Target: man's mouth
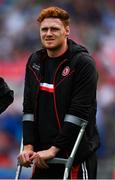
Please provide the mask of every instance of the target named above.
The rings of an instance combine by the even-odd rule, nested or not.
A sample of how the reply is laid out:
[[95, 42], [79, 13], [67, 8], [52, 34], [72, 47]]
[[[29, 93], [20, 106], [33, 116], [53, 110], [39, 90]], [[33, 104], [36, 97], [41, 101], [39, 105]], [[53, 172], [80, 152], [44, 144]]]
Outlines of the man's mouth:
[[54, 41], [54, 39], [47, 39], [44, 41]]

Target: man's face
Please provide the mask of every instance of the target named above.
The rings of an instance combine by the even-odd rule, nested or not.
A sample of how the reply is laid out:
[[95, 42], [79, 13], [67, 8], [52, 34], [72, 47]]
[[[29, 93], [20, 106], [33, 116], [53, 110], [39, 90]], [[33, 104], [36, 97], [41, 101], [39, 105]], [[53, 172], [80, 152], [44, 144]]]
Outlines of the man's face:
[[67, 26], [65, 27], [61, 20], [57, 18], [47, 18], [43, 20], [40, 25], [40, 33], [41, 41], [43, 45], [46, 49], [53, 50], [54, 50], [61, 48], [65, 43], [65, 39], [66, 41], [68, 34], [69, 36], [69, 26]]

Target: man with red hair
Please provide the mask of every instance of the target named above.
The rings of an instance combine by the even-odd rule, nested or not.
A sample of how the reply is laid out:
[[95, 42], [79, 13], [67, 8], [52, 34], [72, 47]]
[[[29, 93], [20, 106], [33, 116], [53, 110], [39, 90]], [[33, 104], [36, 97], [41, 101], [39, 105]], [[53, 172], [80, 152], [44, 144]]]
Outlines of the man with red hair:
[[71, 151], [80, 129], [79, 124], [83, 121], [87, 121], [88, 123], [85, 134], [80, 144], [69, 178], [80, 179], [84, 178], [95, 179], [97, 166], [95, 152], [99, 145], [99, 139], [96, 124], [96, 99], [97, 77], [97, 73], [93, 59], [85, 48], [68, 38], [70, 31], [70, 20], [68, 12], [58, 7], [48, 7], [50, 8], [43, 9], [37, 19], [39, 23], [41, 41], [43, 48], [37, 51], [30, 56], [26, 68], [26, 72], [24, 94], [23, 113], [24, 111], [23, 120], [23, 138], [24, 150], [18, 157], [20, 164], [26, 167], [30, 167], [33, 162], [35, 163], [32, 179], [63, 179], [64, 165], [60, 164], [47, 164], [47, 160], [57, 157], [67, 158]]

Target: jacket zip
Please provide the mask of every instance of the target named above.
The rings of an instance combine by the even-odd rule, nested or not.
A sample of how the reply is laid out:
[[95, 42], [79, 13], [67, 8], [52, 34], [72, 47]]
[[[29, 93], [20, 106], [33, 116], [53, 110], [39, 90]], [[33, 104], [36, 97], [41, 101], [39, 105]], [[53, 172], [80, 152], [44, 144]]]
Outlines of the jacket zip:
[[56, 79], [57, 73], [59, 70], [59, 69], [62, 65], [63, 64], [67, 61], [67, 59], [63, 61], [58, 65], [58, 66], [55, 72], [53, 81], [54, 87], [53, 97], [54, 99], [54, 109], [56, 116], [57, 121], [59, 129], [61, 129], [61, 125], [58, 113], [57, 108], [56, 101], [56, 97], [55, 93], [56, 89], [55, 91], [56, 87], [55, 83]]
[[[34, 71], [31, 67], [30, 65], [29, 68], [32, 72], [35, 78], [38, 83], [38, 87], [36, 93], [36, 99], [37, 99], [39, 92], [39, 90], [40, 82], [42, 78], [38, 78], [38, 77]], [[34, 101], [36, 102], [35, 105], [34, 111], [34, 115], [36, 118], [37, 110], [37, 105], [38, 101]]]

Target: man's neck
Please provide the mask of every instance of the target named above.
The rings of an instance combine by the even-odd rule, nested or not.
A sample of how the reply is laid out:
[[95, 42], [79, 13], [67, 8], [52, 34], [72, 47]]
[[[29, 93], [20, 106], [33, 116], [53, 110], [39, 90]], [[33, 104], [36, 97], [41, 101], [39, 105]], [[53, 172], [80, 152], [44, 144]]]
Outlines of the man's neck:
[[54, 50], [47, 49], [48, 56], [51, 57], [58, 57], [62, 55], [67, 51], [68, 47], [67, 43], [66, 43], [60, 48], [55, 50], [53, 49]]

